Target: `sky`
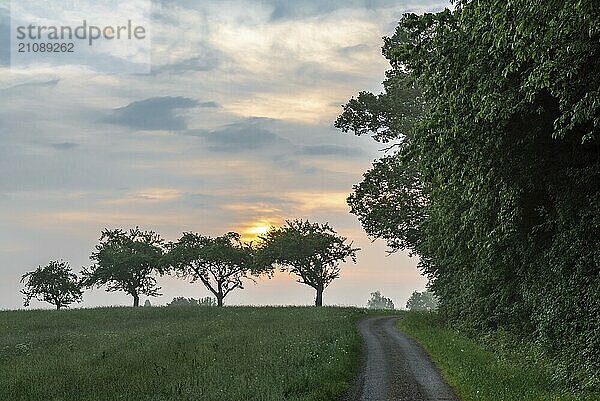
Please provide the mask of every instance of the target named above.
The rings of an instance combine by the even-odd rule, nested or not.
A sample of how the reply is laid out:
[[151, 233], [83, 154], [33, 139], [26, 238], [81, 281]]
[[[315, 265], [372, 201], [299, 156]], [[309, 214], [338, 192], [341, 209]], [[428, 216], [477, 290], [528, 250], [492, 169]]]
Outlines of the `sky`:
[[[369, 240], [344, 200], [385, 147], [369, 138], [340, 133], [332, 124], [346, 101], [363, 89], [379, 93], [387, 64], [381, 53], [382, 37], [391, 34], [403, 12], [432, 12], [450, 6], [441, 0], [229, 1], [155, 0], [152, 6], [151, 68], [148, 74], [106, 73], [68, 67], [10, 68], [10, 3], [0, 0], [0, 263], [0, 309], [22, 308], [21, 275], [56, 258], [68, 261], [76, 272], [90, 264], [89, 258], [103, 228], [139, 228], [156, 231], [169, 241], [174, 241], [186, 230], [213, 236], [236, 230], [249, 240], [268, 227], [296, 217], [329, 224], [360, 248], [357, 264], [343, 264], [341, 276], [325, 291], [324, 304], [365, 306], [370, 292], [379, 290], [401, 308], [414, 290], [422, 291], [427, 283], [416, 268], [417, 260], [402, 252], [389, 255], [384, 242]], [[286, 273], [279, 273], [272, 279], [261, 278], [230, 294], [224, 302], [231, 305], [312, 305], [315, 292]], [[160, 306], [177, 296], [198, 298], [211, 295], [201, 284], [165, 277], [159, 279], [162, 296], [150, 300]], [[85, 292], [83, 307], [131, 304], [131, 297], [98, 289]], [[33, 308], [49, 306], [33, 301]]]

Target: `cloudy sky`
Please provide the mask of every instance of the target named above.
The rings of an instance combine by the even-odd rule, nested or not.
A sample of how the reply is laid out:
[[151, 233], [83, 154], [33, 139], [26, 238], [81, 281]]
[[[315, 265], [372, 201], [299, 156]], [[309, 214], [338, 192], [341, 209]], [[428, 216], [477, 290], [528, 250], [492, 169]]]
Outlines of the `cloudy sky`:
[[[10, 2], [0, 1], [0, 308], [16, 308], [22, 305], [19, 280], [23, 273], [56, 258], [68, 260], [76, 271], [85, 266], [103, 228], [134, 227], [156, 230], [168, 240], [175, 240], [185, 230], [217, 236], [233, 229], [249, 239], [268, 226], [280, 224], [287, 218], [303, 218], [330, 223], [362, 249], [357, 264], [344, 265], [341, 276], [325, 293], [325, 304], [364, 305], [371, 291], [380, 290], [402, 307], [413, 290], [422, 290], [426, 282], [416, 269], [416, 261], [403, 254], [386, 255], [385, 243], [369, 241], [344, 200], [375, 158], [382, 156], [380, 143], [339, 132], [332, 125], [346, 100], [361, 90], [379, 91], [387, 65], [380, 53], [381, 36], [390, 35], [403, 12], [437, 11], [448, 5], [442, 0], [228, 1], [154, 0], [152, 19], [152, 66], [150, 74], [105, 74], [68, 67], [22, 69], [10, 66]], [[286, 274], [277, 274], [274, 279], [249, 283], [244, 291], [233, 292], [225, 301], [229, 304], [312, 304], [315, 293]], [[199, 297], [210, 295], [202, 286], [164, 277], [160, 281], [163, 296], [151, 301], [162, 305], [176, 296]], [[82, 306], [130, 304], [129, 296], [96, 290], [87, 292]]]

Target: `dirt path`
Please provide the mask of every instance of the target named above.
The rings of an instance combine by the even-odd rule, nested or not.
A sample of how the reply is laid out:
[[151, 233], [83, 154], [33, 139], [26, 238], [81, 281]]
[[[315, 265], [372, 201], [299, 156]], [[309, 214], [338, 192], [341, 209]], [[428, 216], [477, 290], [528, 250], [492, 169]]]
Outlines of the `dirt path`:
[[359, 323], [359, 328], [363, 341], [363, 361], [359, 378], [351, 392], [343, 399], [346, 401], [459, 401], [452, 390], [444, 381], [437, 369], [420, 346], [396, 329], [395, 324], [397, 317], [379, 317], [366, 319]]

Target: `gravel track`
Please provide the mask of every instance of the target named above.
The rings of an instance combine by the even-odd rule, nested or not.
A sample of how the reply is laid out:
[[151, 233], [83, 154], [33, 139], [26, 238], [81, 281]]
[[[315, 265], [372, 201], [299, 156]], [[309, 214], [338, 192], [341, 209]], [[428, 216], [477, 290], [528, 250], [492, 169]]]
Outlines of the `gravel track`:
[[443, 379], [439, 371], [422, 348], [409, 338], [398, 331], [395, 325], [397, 317], [376, 317], [362, 320], [359, 324], [359, 332], [363, 339], [363, 358], [360, 374], [354, 386], [342, 400], [346, 401], [460, 401], [451, 388]]

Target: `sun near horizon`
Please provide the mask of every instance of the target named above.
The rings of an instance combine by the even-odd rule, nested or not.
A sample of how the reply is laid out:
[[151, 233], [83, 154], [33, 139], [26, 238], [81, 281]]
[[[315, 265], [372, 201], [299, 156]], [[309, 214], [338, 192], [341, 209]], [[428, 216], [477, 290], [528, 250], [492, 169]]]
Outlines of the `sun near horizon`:
[[261, 236], [265, 235], [271, 228], [279, 225], [278, 221], [274, 219], [262, 219], [241, 225], [240, 234], [243, 242], [257, 242]]

